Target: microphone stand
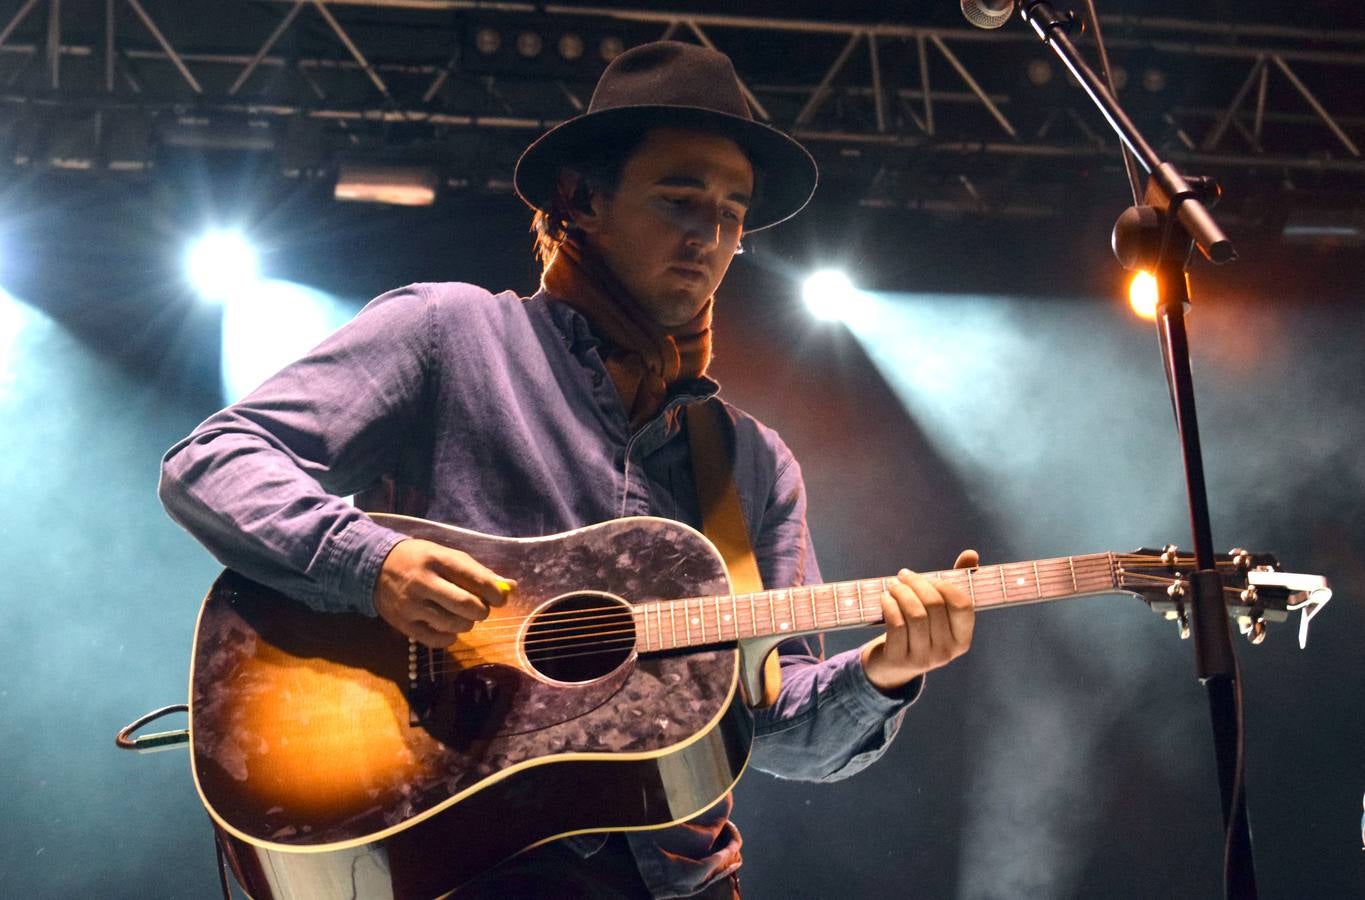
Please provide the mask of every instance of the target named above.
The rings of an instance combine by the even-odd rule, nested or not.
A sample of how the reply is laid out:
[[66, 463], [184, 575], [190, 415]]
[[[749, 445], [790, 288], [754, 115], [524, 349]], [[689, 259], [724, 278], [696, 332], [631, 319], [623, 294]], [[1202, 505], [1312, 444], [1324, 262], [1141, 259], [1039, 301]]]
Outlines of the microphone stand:
[[1183, 176], [1171, 163], [1162, 161], [1068, 38], [1075, 15], [1060, 15], [1047, 0], [1019, 0], [1020, 14], [1074, 76], [1149, 175], [1143, 202], [1125, 211], [1114, 227], [1113, 251], [1126, 268], [1140, 266], [1155, 272], [1158, 288], [1157, 320], [1163, 360], [1182, 450], [1197, 571], [1188, 582], [1178, 582], [1173, 593], [1181, 604], [1188, 602], [1197, 676], [1206, 688], [1213, 730], [1225, 835], [1225, 893], [1234, 899], [1257, 897], [1251, 839], [1242, 774], [1244, 769], [1240, 687], [1220, 575], [1216, 570], [1184, 315], [1189, 299], [1186, 267], [1195, 245], [1213, 263], [1224, 263], [1236, 258], [1235, 248], [1207, 211], [1220, 192], [1213, 179]]

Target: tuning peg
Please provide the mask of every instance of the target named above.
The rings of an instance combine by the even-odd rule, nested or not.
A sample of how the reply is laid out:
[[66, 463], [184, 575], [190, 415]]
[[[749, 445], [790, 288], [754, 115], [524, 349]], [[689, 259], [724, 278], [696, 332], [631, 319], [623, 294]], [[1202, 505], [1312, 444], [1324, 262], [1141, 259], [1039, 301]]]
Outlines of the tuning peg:
[[1267, 627], [1263, 619], [1255, 615], [1244, 615], [1236, 617], [1240, 633], [1244, 635], [1252, 645], [1259, 645], [1264, 641], [1267, 633]]
[[1191, 630], [1188, 613], [1183, 604], [1178, 607], [1177, 617], [1180, 640], [1186, 640], [1190, 638], [1191, 634]]
[[1242, 571], [1247, 571], [1251, 568], [1252, 559], [1251, 555], [1246, 549], [1235, 547], [1228, 551], [1228, 554], [1236, 568]]
[[1164, 546], [1160, 559], [1163, 564], [1172, 569], [1178, 568], [1179, 560], [1179, 550], [1176, 544], [1168, 544]]

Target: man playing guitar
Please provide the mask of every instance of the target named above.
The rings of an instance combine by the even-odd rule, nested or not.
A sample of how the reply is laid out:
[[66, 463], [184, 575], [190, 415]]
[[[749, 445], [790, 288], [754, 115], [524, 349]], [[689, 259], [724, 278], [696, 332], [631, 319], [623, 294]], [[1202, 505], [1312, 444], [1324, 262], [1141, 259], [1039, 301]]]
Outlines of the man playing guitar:
[[[624, 516], [659, 516], [701, 526], [702, 512], [691, 470], [685, 409], [715, 396], [719, 386], [705, 375], [710, 356], [712, 301], [745, 232], [772, 226], [801, 210], [816, 186], [815, 163], [795, 140], [753, 120], [728, 57], [688, 43], [658, 42], [629, 50], [607, 66], [587, 112], [547, 132], [526, 150], [515, 173], [518, 193], [536, 212], [537, 250], [545, 266], [540, 291], [525, 299], [464, 284], [417, 284], [382, 295], [328, 340], [235, 405], [212, 416], [166, 454], [160, 493], [168, 511], [226, 565], [319, 611], [376, 616], [424, 647], [443, 648], [472, 631], [519, 590], [515, 582], [465, 552], [390, 529], [360, 511], [402, 513], [499, 536], [542, 536]], [[782, 689], [773, 704], [754, 710], [753, 765], [782, 777], [823, 781], [852, 776], [883, 754], [927, 673], [967, 651], [975, 622], [972, 601], [960, 587], [902, 570], [880, 599], [886, 631], [860, 648], [823, 660], [799, 639], [782, 646]], [[685, 823], [659, 829], [570, 836], [526, 851], [457, 890], [455, 896], [737, 897], [741, 843], [726, 796]], [[821, 581], [805, 522], [806, 502], [799, 466], [775, 432], [726, 403], [734, 483], [764, 586], [781, 589]], [[976, 566], [975, 553], [966, 551], [956, 565]]]

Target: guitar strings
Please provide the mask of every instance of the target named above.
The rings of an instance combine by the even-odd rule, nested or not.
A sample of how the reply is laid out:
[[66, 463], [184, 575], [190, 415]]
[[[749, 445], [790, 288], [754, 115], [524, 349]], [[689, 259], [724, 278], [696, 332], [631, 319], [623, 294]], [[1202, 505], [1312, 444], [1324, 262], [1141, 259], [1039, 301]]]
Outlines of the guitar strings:
[[[563, 620], [557, 623], [561, 627], [546, 630], [546, 636], [525, 642], [529, 644], [575, 641], [600, 635], [617, 634], [619, 630], [595, 633], [585, 630], [594, 626], [580, 624], [585, 622], [594, 623], [612, 619], [619, 619], [627, 613], [624, 607], [602, 607], [591, 611], [572, 611], [565, 613], [544, 613], [540, 616], [510, 617], [483, 626], [479, 629], [486, 635], [494, 631], [520, 630], [522, 623], [531, 618], [549, 618], [553, 616], [565, 616]], [[669, 605], [671, 619], [677, 611], [677, 604], [684, 603], [684, 614], [700, 625], [708, 611], [706, 607], [707, 603], [723, 600], [731, 601], [736, 614], [743, 610], [738, 601], [749, 595], [737, 595], [733, 597], [690, 598], [634, 605], [629, 610], [633, 621], [636, 616], [644, 617], [650, 611], [662, 606]], [[810, 596], [806, 599], [815, 601], [817, 609], [825, 603], [825, 612], [835, 616], [834, 628], [841, 624], [837, 619], [836, 606], [828, 605], [833, 601], [837, 601], [839, 594], [834, 591], [825, 591], [822, 597], [818, 586], [812, 586]], [[998, 597], [977, 598], [980, 608], [992, 608], [993, 606], [1046, 598], [1025, 597], [1012, 599], [1002, 590]], [[1175, 579], [1168, 576], [1160, 576], [1138, 572], [1125, 572], [1124, 576], [1156, 583], [1172, 583]], [[1049, 590], [1058, 586], [1065, 586], [1070, 579], [1066, 575], [1039, 580], [1037, 584], [1040, 589], [1045, 583]], [[804, 611], [805, 603], [798, 598], [788, 598], [794, 612]], [[695, 602], [699, 616], [691, 616], [691, 606]], [[1225, 592], [1237, 593], [1236, 587], [1224, 587]], [[981, 593], [985, 594], [987, 585], [983, 584]], [[847, 595], [844, 599], [853, 599]], [[819, 615], [814, 619], [818, 623]], [[713, 616], [712, 621], [718, 620]]]
[[[741, 594], [669, 599], [665, 598], [654, 598], [632, 605], [632, 612], [640, 613], [642, 605], [657, 603], [684, 604], [688, 606], [695, 604], [700, 606], [718, 599], [724, 602], [785, 592], [800, 593], [817, 592], [824, 588], [827, 593], [837, 593], [840, 587], [847, 593], [853, 591], [860, 584], [865, 586], [875, 584], [883, 588], [893, 577], [882, 577], [818, 585], [800, 586]], [[561, 619], [565, 621], [577, 621], [608, 616], [617, 608], [600, 607], [590, 610], [571, 610], [560, 612], [546, 612], [517, 617], [505, 616], [483, 626], [484, 631], [499, 628], [518, 628], [528, 619]], [[972, 570], [982, 582], [982, 592], [993, 583], [996, 576], [993, 570], [1033, 565], [1029, 563], [1011, 563]], [[1107, 575], [1110, 570], [1108, 557], [1100, 559], [1082, 559], [1073, 569], [1078, 574], [1095, 574], [1101, 567]], [[946, 572], [928, 573], [944, 580], [959, 581], [966, 580], [966, 570], [947, 570]], [[1042, 580], [1050, 585], [1057, 584], [1064, 585], [1070, 580], [1069, 571], [1059, 574], [1051, 573]], [[1051, 560], [1043, 560], [1039, 564], [1054, 564]], [[1122, 563], [1125, 559], [1115, 556], [1116, 562]], [[1149, 557], [1133, 557], [1139, 560], [1149, 560]]]
[[[610, 647], [636, 644], [640, 629], [636, 627], [635, 614], [645, 615], [654, 604], [632, 607], [631, 626], [597, 631], [586, 630], [595, 626], [574, 625], [568, 628], [560, 627], [539, 638], [522, 642], [521, 646], [536, 646], [553, 651], [556, 646], [577, 651], [571, 654], [539, 653], [535, 659], [546, 661], [599, 653]], [[477, 660], [486, 657], [490, 648], [519, 646], [515, 639], [510, 641], [485, 642], [478, 647], [459, 648], [454, 645], [445, 649], [443, 658], [457, 662]], [[744, 629], [742, 620], [737, 614], [732, 624], [733, 637], [726, 637], [721, 629], [716, 630], [714, 642], [704, 637], [694, 643], [689, 636], [684, 646], [724, 642], [740, 638]], [[822, 612], [819, 595], [812, 595], [817, 607], [811, 621], [816, 630], [838, 627], [836, 623], [821, 625], [822, 614], [834, 617], [836, 605], [826, 605]], [[1176, 578], [1148, 573], [1124, 571], [1124, 576], [1145, 580], [1150, 583], [1161, 584], [1175, 583]], [[626, 613], [623, 608], [617, 607], [597, 615], [579, 616], [577, 620], [613, 618], [618, 620]], [[988, 597], [985, 602], [978, 601], [979, 608], [993, 608], [1014, 602], [1002, 590], [999, 603], [991, 603]], [[1064, 585], [1071, 578], [1065, 577], [1045, 579], [1049, 586]], [[451, 669], [441, 664], [442, 660], [433, 660], [430, 667], [443, 674]], [[705, 612], [704, 602], [721, 598], [695, 598], [698, 603], [698, 612]], [[1236, 595], [1240, 593], [1237, 588], [1224, 586], [1224, 593]], [[837, 600], [837, 592], [828, 591], [825, 600]], [[749, 629], [756, 637], [755, 623], [751, 620]], [[1142, 561], [1150, 561], [1150, 557], [1133, 557]], [[860, 612], [866, 612], [864, 602], [860, 607]], [[880, 599], [873, 611], [880, 610]], [[1045, 581], [1041, 579], [1037, 582], [1040, 588]], [[860, 621], [857, 624], [875, 624]], [[680, 600], [663, 602], [684, 602]]]
[[[608, 652], [634, 646], [637, 642], [637, 632], [633, 629], [613, 632], [603, 632], [602, 636], [610, 639], [597, 641], [587, 649], [578, 649], [581, 645], [566, 642], [565, 649], [571, 649], [575, 652], [553, 652], [536, 654], [532, 662], [537, 664], [547, 662], [601, 655]], [[436, 665], [433, 670], [437, 674], [448, 674], [452, 672], [462, 671], [463, 667], [458, 666], [452, 667]], [[718, 644], [727, 643], [728, 639], [718, 637], [715, 641], [692, 646], [707, 646], [713, 643]], [[458, 655], [448, 653], [447, 656], [458, 661]], [[1235, 592], [1235, 589], [1224, 589], [1229, 592]]]
[[[639, 615], [660, 605], [669, 605], [675, 612], [681, 604], [686, 615], [694, 604], [700, 612], [706, 612], [705, 606], [718, 601], [737, 605], [747, 598], [766, 596], [764, 603], [770, 604], [778, 593], [805, 594], [814, 597], [817, 603], [823, 600], [837, 600], [842, 596], [847, 600], [859, 586], [877, 585], [883, 590], [892, 577], [886, 577], [730, 595], [668, 599], [651, 599], [629, 605], [630, 615]], [[527, 620], [556, 620], [560, 625], [619, 617], [627, 611], [625, 606], [602, 606], [587, 610], [550, 611], [519, 616], [504, 616], [475, 625], [485, 634], [497, 631], [519, 631]], [[1073, 568], [1077, 577], [1112, 573], [1108, 558], [1083, 560]], [[1034, 581], [1037, 586], [1051, 589], [1075, 583], [1069, 571], [1050, 574]], [[989, 594], [997, 590], [996, 580], [998, 571], [979, 576], [983, 569], [971, 570], [981, 584], [980, 593]], [[1008, 603], [1049, 598], [1023, 597], [1016, 600], [1002, 590], [998, 597], [986, 596], [978, 599], [978, 604], [988, 609], [994, 599]], [[1174, 577], [1124, 570], [1124, 577], [1154, 579], [1168, 583], [1174, 581]], [[964, 581], [969, 570], [949, 570], [936, 574], [943, 580]], [[1144, 556], [1116, 557], [1113, 561], [1120, 566], [1129, 561], [1150, 562], [1151, 558]], [[987, 570], [1028, 567], [1030, 563], [1016, 563], [983, 568]], [[1107, 580], [1106, 584], [1095, 586], [1096, 593], [1114, 585]], [[802, 598], [788, 597], [790, 604], [805, 603]], [[1232, 563], [1218, 563], [1224, 567], [1233, 567]], [[1028, 590], [1027, 582], [1019, 587]]]

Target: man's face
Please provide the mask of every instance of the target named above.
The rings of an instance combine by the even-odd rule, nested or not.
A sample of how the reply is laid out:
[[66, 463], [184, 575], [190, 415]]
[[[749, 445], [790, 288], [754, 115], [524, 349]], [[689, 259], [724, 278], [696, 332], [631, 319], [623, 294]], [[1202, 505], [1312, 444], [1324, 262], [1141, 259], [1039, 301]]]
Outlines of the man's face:
[[738, 246], [754, 186], [752, 163], [733, 140], [711, 133], [671, 128], [652, 129], [623, 167], [614, 194], [593, 193], [591, 213], [574, 218], [592, 246], [630, 293], [664, 327], [682, 325], [695, 317], [723, 279]]

